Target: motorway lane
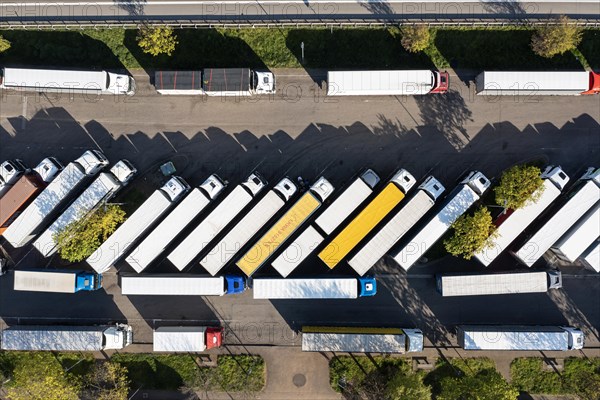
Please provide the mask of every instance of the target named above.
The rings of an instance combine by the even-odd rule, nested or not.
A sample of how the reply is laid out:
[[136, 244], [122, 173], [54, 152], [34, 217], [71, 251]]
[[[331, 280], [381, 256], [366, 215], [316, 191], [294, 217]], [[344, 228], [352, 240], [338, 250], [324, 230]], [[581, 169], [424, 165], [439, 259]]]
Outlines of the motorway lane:
[[46, 2], [29, 0], [21, 2], [3, 2], [0, 6], [0, 24], [7, 24], [12, 22], [83, 21], [132, 21], [144, 19], [216, 22], [268, 22], [335, 21], [343, 22], [367, 20], [438, 19], [509, 19], [542, 18], [564, 15], [568, 15], [575, 18], [597, 19], [600, 14], [600, 6], [597, 1], [590, 0], [570, 1], [448, 1], [407, 1], [401, 0], [379, 1], [329, 0], [294, 0], [272, 1], [267, 0], [183, 1], [156, 0], [142, 1], [101, 1], [97, 2], [73, 1]]

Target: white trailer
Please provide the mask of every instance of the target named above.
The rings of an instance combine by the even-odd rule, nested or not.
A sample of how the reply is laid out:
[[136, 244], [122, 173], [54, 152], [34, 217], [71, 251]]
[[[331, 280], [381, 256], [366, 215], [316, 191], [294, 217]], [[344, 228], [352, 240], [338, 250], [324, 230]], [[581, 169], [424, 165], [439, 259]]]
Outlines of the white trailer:
[[552, 248], [553, 253], [563, 260], [573, 262], [583, 254], [589, 246], [593, 244], [600, 236], [600, 202], [577, 222]]
[[431, 175], [424, 183], [419, 186], [418, 191], [405, 206], [398, 211], [387, 224], [360, 249], [353, 257], [348, 260], [348, 264], [362, 277], [369, 270], [434, 206], [435, 202], [446, 188], [436, 179]]
[[382, 70], [378, 71], [328, 71], [327, 80], [327, 96], [352, 96], [375, 95], [422, 95], [432, 93], [443, 93], [447, 92], [449, 84], [449, 74], [445, 72], [441, 72], [428, 70]]
[[411, 352], [423, 352], [423, 334], [421, 330], [415, 329], [346, 327], [303, 326], [302, 331], [302, 351], [365, 353], [396, 353], [401, 354]]
[[394, 260], [406, 271], [418, 261], [442, 236], [458, 218], [468, 210], [483, 194], [490, 187], [490, 181], [480, 172], [476, 171], [472, 171], [453, 192], [448, 195], [441, 210], [433, 217], [429, 221], [411, 240], [393, 255]]
[[146, 269], [189, 224], [206, 206], [220, 194], [225, 187], [225, 183], [216, 175], [213, 174], [198, 188], [193, 189], [183, 200], [126, 258], [126, 262], [137, 272], [140, 273]]
[[600, 272], [600, 240], [596, 240], [581, 256], [580, 259], [584, 265], [596, 271], [596, 272]]
[[538, 198], [534, 201], [529, 201], [521, 208], [512, 212], [508, 217], [502, 215], [499, 217], [502, 221], [495, 231], [495, 236], [489, 241], [489, 245], [483, 249], [475, 253], [474, 257], [478, 260], [485, 266], [489, 266], [549, 205], [559, 196], [569, 180], [569, 178], [560, 167], [548, 166], [543, 172], [541, 176], [543, 180], [543, 187], [539, 189], [542, 193], [535, 193], [531, 196]]
[[600, 93], [600, 74], [586, 71], [483, 71], [475, 79], [477, 95], [511, 95], [515, 96], [520, 95], [530, 96], [541, 95], [587, 95]]
[[252, 286], [254, 299], [355, 299], [359, 297], [375, 296], [376, 292], [376, 281], [372, 278], [329, 278], [295, 279], [261, 278], [256, 278], [252, 280]]
[[35, 351], [101, 351], [111, 349], [122, 349], [133, 343], [133, 331], [131, 326], [124, 324], [117, 324], [113, 326], [30, 326], [24, 325], [12, 326], [2, 331], [2, 350]]
[[373, 189], [380, 180], [379, 176], [373, 171], [369, 169], [363, 173], [339, 196], [327, 207], [315, 221], [313, 225], [308, 227], [272, 262], [272, 266], [285, 278], [312, 253], [323, 241], [326, 236], [330, 234], [361, 204], [373, 193]]
[[167, 257], [176, 268], [181, 271], [197, 257], [226, 226], [234, 220], [265, 186], [266, 183], [258, 174], [254, 173], [249, 176], [247, 180], [238, 186], [222, 200], [218, 206], [205, 218], [198, 225]]
[[162, 187], [154, 191], [152, 195], [138, 207], [134, 213], [120, 226], [115, 230], [111, 236], [85, 260], [97, 273], [103, 273], [120, 260], [123, 255], [140, 239], [147, 230], [152, 228], [155, 224], [191, 187], [180, 177], [174, 176], [167, 181]]
[[3, 234], [4, 238], [15, 248], [24, 246], [32, 240], [57, 212], [61, 210], [70, 196], [79, 190], [81, 186], [108, 164], [106, 157], [97, 150], [88, 150], [80, 157], [66, 166], [60, 173], [9, 226]]
[[135, 81], [131, 76], [122, 74], [117, 74], [104, 71], [88, 71], [12, 68], [2, 68], [0, 76], [0, 88], [24, 91], [47, 92], [54, 92], [94, 94], [133, 95], [135, 92]]
[[201, 352], [213, 348], [221, 347], [222, 341], [223, 328], [217, 327], [185, 326], [175, 326], [173, 327], [160, 327], [155, 329], [153, 333], [153, 351], [158, 352], [184, 352], [188, 353]]
[[223, 277], [207, 277], [195, 275], [177, 275], [151, 274], [149, 275], [121, 276], [121, 283], [122, 295], [181, 295], [204, 296], [222, 296], [226, 294], [234, 294], [243, 292], [245, 289], [245, 283], [242, 277], [229, 276]]
[[600, 200], [600, 169], [589, 168], [577, 183], [576, 187], [571, 190], [567, 196], [568, 200], [564, 204], [529, 240], [514, 253], [518, 260], [530, 267], [554, 244], [596, 203]]
[[536, 293], [542, 293], [546, 292], [550, 289], [558, 289], [562, 287], [562, 277], [560, 271], [507, 273], [489, 274], [441, 274], [436, 276], [436, 286], [437, 290], [443, 297], [462, 296], [496, 295], [505, 294]]
[[14, 270], [14, 291], [21, 291], [49, 292], [58, 293], [75, 293], [81, 291], [91, 291], [100, 289], [102, 286], [102, 276], [94, 273], [83, 271], [30, 270]]
[[34, 246], [44, 257], [48, 257], [53, 254], [58, 250], [54, 236], [70, 224], [76, 221], [85, 219], [92, 211], [115, 195], [118, 190], [128, 183], [129, 181], [137, 171], [133, 168], [129, 162], [125, 160], [121, 160], [111, 168], [110, 172], [103, 172], [96, 179], [34, 242]]
[[200, 262], [200, 265], [206, 269], [213, 276], [217, 274], [246, 244], [285, 204], [294, 194], [298, 190], [290, 179], [284, 178], [257, 203], [206, 255]]
[[546, 326], [491, 326], [463, 325], [457, 327], [459, 345], [465, 350], [511, 350], [550, 351], [562, 351], [582, 349], [584, 345], [584, 334], [578, 329], [570, 327]]

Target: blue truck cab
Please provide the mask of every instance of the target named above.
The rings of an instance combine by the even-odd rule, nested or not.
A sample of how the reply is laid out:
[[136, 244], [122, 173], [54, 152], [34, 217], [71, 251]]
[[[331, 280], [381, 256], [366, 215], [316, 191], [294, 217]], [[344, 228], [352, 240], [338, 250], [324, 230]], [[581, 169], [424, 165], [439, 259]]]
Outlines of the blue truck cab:
[[76, 272], [75, 287], [75, 292], [82, 291], [93, 291], [102, 288], [102, 275], [91, 272], [80, 271]]
[[375, 296], [377, 292], [377, 285], [376, 281], [374, 277], [363, 277], [358, 279], [359, 281], [360, 292], [359, 297], [368, 297]]
[[236, 294], [244, 292], [246, 289], [246, 283], [244, 277], [240, 276], [229, 275], [225, 276], [227, 288], [226, 290], [226, 294]]

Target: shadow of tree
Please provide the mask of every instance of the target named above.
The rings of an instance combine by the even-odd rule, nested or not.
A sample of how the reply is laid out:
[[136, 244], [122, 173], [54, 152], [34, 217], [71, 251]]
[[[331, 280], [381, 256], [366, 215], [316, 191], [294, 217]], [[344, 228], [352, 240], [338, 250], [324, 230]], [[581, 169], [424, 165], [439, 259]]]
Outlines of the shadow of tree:
[[482, 0], [481, 3], [486, 11], [497, 14], [505, 15], [509, 15], [513, 16], [525, 14], [526, 11], [522, 3], [518, 0], [510, 0], [496, 1]]
[[147, 0], [113, 0], [116, 6], [121, 9], [125, 10], [130, 16], [139, 16], [144, 15], [144, 10]]
[[394, 11], [388, 2], [379, 0], [359, 0], [359, 4], [370, 12], [376, 15], [387, 16], [392, 16], [394, 13]]

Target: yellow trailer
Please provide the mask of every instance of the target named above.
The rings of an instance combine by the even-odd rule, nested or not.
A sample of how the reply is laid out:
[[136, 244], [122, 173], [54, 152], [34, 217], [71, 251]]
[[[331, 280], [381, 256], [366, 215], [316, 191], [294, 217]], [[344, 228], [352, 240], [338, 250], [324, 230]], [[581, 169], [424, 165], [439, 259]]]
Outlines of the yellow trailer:
[[320, 207], [322, 203], [333, 191], [333, 187], [325, 178], [321, 177], [272, 227], [265, 233], [243, 257], [236, 262], [237, 266], [249, 277], [264, 264], [267, 260], [307, 219]]
[[406, 193], [415, 183], [414, 177], [404, 169], [400, 169], [386, 186], [322, 251], [317, 255], [331, 270], [341, 261], [386, 217], [404, 198]]

